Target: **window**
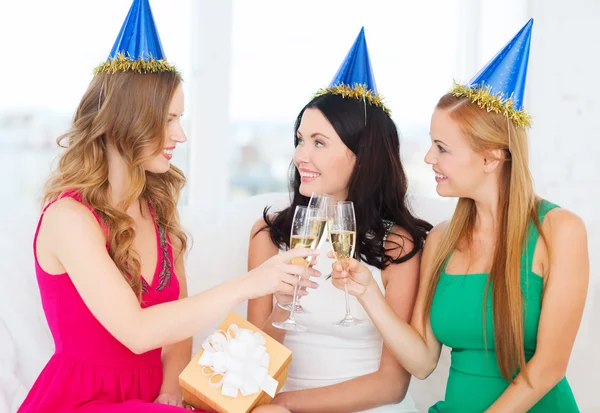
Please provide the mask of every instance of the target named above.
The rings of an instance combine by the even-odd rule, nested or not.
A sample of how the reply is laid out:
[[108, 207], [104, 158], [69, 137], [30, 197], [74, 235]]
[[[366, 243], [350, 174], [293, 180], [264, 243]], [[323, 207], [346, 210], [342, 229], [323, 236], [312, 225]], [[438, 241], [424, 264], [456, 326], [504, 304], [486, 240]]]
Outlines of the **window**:
[[[151, 1], [155, 19], [168, 59], [183, 71], [187, 114], [181, 119], [191, 141], [176, 148], [173, 163], [184, 170], [188, 179], [181, 206], [191, 205], [205, 193], [212, 193], [218, 202], [266, 192], [287, 190], [288, 169], [293, 155], [293, 125], [297, 115], [318, 88], [327, 86], [363, 24], [378, 88], [383, 95], [402, 134], [401, 151], [413, 192], [434, 195], [434, 183], [429, 168], [421, 161], [429, 144], [428, 131], [429, 116], [441, 93], [449, 88], [459, 65], [457, 6], [462, 0], [416, 2], [388, 0], [372, 1], [307, 1], [290, 3], [273, 0], [233, 0], [211, 3], [183, 0], [174, 2]], [[15, 13], [29, 15], [29, 27], [6, 18], [0, 25], [0, 35], [4, 38], [18, 38], [19, 42], [5, 42], [5, 55], [18, 56], [17, 64], [0, 66], [0, 78], [5, 79], [0, 102], [0, 140], [5, 145], [0, 157], [4, 176], [12, 176], [2, 186], [2, 194], [12, 200], [5, 208], [31, 209], [39, 206], [42, 184], [47, 177], [59, 152], [55, 142], [57, 137], [68, 129], [73, 114], [92, 76], [92, 69], [106, 58], [130, 5], [122, 0], [108, 0], [100, 4], [70, 0], [60, 0], [50, 3], [39, 0], [14, 3]]]
[[[10, 176], [2, 182], [2, 198], [11, 202], [3, 202], [2, 209], [7, 212], [39, 209], [42, 185], [49, 174], [59, 153], [55, 139], [69, 128], [72, 116], [92, 77], [92, 70], [107, 57], [131, 4], [122, 0], [106, 0], [102, 2], [83, 2], [75, 0], [58, 0], [51, 2], [40, 0], [11, 3], [10, 13], [0, 13], [0, 38], [19, 40], [3, 42], [3, 55], [15, 57], [11, 64], [0, 64], [0, 78], [2, 82], [0, 105], [0, 141], [4, 149], [0, 152], [0, 162], [3, 177]], [[184, 73], [190, 73], [190, 18], [191, 0], [181, 0], [177, 2], [152, 1], [153, 14], [162, 40], [163, 47], [170, 61]], [[174, 162], [187, 172], [189, 165], [187, 145], [182, 145], [175, 153]], [[190, 117], [183, 116], [184, 130]], [[10, 16], [28, 16], [12, 20]], [[189, 83], [184, 83], [185, 88], [189, 89]]]
[[231, 155], [228, 161], [230, 167], [229, 198], [237, 198], [264, 192], [287, 190], [288, 168], [293, 155], [293, 126], [298, 113], [318, 89], [328, 85], [360, 30], [364, 26], [373, 69], [379, 92], [384, 96], [402, 136], [401, 152], [413, 192], [434, 195], [435, 184], [430, 169], [422, 160], [429, 145], [429, 117], [440, 95], [450, 88], [457, 65], [457, 4], [458, 0], [417, 2], [390, 0], [372, 1], [336, 1], [320, 2], [315, 0], [293, 3], [270, 0], [233, 0], [230, 113]]

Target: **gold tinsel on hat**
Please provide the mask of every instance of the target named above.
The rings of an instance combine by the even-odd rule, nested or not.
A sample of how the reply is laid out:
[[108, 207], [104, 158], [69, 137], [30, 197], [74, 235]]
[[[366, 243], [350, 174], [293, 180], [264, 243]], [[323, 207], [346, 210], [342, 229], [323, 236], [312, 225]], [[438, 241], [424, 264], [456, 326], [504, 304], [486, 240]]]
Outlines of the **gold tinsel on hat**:
[[493, 94], [490, 86], [483, 85], [475, 87], [468, 87], [460, 84], [455, 81], [450, 93], [457, 97], [466, 97], [488, 111], [492, 111], [496, 113], [502, 114], [512, 121], [518, 126], [524, 128], [529, 128], [531, 123], [531, 116], [522, 109], [516, 109], [514, 101], [510, 97], [506, 98], [501, 94]]
[[352, 86], [341, 83], [331, 87], [319, 89], [314, 96], [315, 97], [327, 94], [342, 96], [344, 98], [351, 98], [359, 100], [364, 100], [375, 106], [382, 108], [389, 116], [391, 112], [384, 104], [381, 95], [375, 93], [364, 84], [355, 84]]
[[133, 60], [127, 57], [123, 53], [118, 53], [115, 58], [111, 58], [94, 69], [94, 75], [103, 72], [107, 73], [126, 72], [134, 72], [142, 74], [152, 73], [171, 72], [176, 73], [180, 78], [181, 76], [178, 70], [164, 59], [160, 59], [158, 60], [151, 57], [148, 59], [141, 58], [137, 60]]

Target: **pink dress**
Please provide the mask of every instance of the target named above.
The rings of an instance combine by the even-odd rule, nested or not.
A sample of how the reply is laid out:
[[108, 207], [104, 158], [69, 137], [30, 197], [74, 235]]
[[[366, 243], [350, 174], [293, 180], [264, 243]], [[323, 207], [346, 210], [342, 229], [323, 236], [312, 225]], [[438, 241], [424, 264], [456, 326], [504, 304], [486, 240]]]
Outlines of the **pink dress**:
[[[180, 413], [187, 410], [178, 407], [152, 403], [159, 394], [163, 376], [160, 348], [138, 355], [132, 352], [108, 332], [92, 314], [78, 293], [68, 274], [50, 275], [41, 268], [38, 262], [35, 247], [40, 225], [47, 205], [40, 218], [34, 240], [35, 269], [44, 312], [55, 343], [55, 352], [41, 373], [18, 411], [19, 413], [102, 412], [165, 412]], [[165, 231], [154, 218], [158, 253], [157, 265], [151, 284], [143, 283], [142, 308], [178, 299], [180, 290], [177, 277], [174, 272], [172, 251]], [[83, 203], [80, 195], [73, 191], [62, 195]], [[86, 205], [104, 228], [99, 216], [90, 206]]]

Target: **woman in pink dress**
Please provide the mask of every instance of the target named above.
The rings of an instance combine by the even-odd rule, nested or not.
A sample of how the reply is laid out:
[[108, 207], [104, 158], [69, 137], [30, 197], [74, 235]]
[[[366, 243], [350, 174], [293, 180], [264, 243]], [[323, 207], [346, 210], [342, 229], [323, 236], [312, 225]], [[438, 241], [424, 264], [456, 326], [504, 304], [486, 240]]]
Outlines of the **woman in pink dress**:
[[[311, 250], [294, 250], [285, 255], [276, 256], [248, 274], [188, 298], [183, 259], [188, 240], [180, 225], [176, 205], [185, 179], [181, 171], [170, 163], [173, 150], [186, 139], [179, 121], [184, 109], [180, 74], [164, 58], [147, 0], [135, 0], [108, 61], [98, 68], [76, 112], [71, 130], [61, 139], [66, 145], [57, 169], [47, 182], [44, 198], [45, 204], [34, 239], [35, 268], [43, 306], [55, 344], [55, 351], [20, 408], [18, 412], [183, 412], [178, 376], [191, 358], [191, 337], [222, 318], [236, 305], [246, 300], [277, 292], [290, 292], [305, 267], [288, 264], [293, 257], [317, 254]], [[302, 286], [315, 286], [310, 282], [301, 281]]]

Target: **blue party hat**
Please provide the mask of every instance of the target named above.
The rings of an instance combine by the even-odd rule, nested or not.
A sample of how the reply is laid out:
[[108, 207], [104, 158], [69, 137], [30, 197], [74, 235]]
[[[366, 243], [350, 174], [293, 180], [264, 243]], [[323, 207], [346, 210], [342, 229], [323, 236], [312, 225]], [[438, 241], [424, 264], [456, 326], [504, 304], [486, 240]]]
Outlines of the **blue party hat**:
[[327, 94], [337, 95], [366, 101], [375, 106], [381, 107], [388, 114], [389, 110], [384, 104], [380, 95], [378, 94], [371, 65], [363, 26], [360, 31], [357, 37], [333, 79], [328, 87], [317, 92], [316, 96]]
[[483, 108], [498, 113], [502, 113], [521, 127], [530, 127], [530, 116], [523, 108], [523, 103], [530, 47], [533, 19], [530, 19], [527, 23], [504, 48], [499, 51], [466, 85], [455, 84], [451, 92], [454, 96], [466, 96]]
[[169, 71], [177, 73], [177, 69], [168, 63], [165, 56], [148, 0], [134, 0], [106, 62], [96, 68], [95, 73], [102, 72], [112, 73], [121, 72], [156, 73]]

